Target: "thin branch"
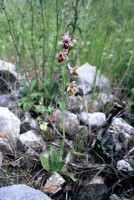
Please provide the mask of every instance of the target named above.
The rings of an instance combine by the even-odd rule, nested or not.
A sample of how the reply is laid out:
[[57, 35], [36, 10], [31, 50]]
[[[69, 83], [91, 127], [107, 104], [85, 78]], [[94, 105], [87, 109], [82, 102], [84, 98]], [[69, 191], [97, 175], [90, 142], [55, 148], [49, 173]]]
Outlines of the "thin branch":
[[8, 16], [4, 3], [4, 0], [2, 2], [2, 8], [4, 12], [7, 22], [9, 30], [10, 35], [12, 39], [14, 47], [16, 51], [18, 58], [19, 67], [20, 65], [23, 69], [23, 73], [24, 71], [25, 77], [26, 77], [28, 82], [29, 82], [29, 79], [26, 72], [26, 69], [21, 62], [21, 58], [20, 54], [19, 49], [16, 43], [13, 32], [12, 33], [12, 29], [10, 21], [11, 21]]
[[73, 40], [74, 33], [76, 29], [76, 25], [78, 18], [78, 6], [79, 0], [76, 0], [75, 8], [73, 9], [75, 9], [74, 16], [74, 22], [72, 26], [73, 26], [72, 34], [72, 38]]
[[45, 19], [44, 10], [44, 6], [43, 1], [40, 1], [41, 7], [41, 11], [42, 21], [42, 25], [43, 37], [43, 41], [42, 56], [43, 56], [42, 61], [43, 61], [42, 66], [42, 75], [44, 78], [45, 74], [45, 57], [46, 59], [45, 52], [45, 42], [46, 38], [45, 31]]
[[[53, 50], [53, 58], [52, 63], [56, 62], [55, 61], [55, 59], [57, 48], [58, 35], [59, 31], [59, 7], [58, 0], [56, 0], [56, 36], [54, 45]], [[52, 79], [53, 73], [53, 67], [51, 70], [51, 74], [50, 81]]]
[[11, 21], [8, 17], [8, 16], [7, 12], [5, 8], [4, 1], [2, 1], [2, 4], [3, 8], [2, 6], [6, 19], [8, 24], [9, 32], [13, 41], [14, 46], [18, 57], [18, 59], [20, 55], [19, 50], [16, 43], [12, 30], [10, 21]]
[[59, 9], [58, 0], [56, 0], [56, 34], [55, 43], [54, 56], [54, 60], [55, 58], [57, 47], [58, 34], [59, 30]]
[[32, 2], [34, 1], [31, 0], [31, 39], [33, 54], [34, 64], [35, 70], [35, 74], [36, 80], [38, 76], [37, 71], [37, 67], [36, 58], [35, 51], [34, 38], [34, 18], [33, 7], [33, 3]]
[[18, 38], [18, 45], [19, 43], [21, 34], [21, 30], [23, 25], [23, 22], [25, 17], [25, 13], [23, 13], [20, 25], [19, 29]]
[[[76, 0], [76, 2], [74, 8], [74, 22], [69, 25], [72, 25], [72, 39], [73, 41], [74, 34], [77, 26], [76, 25], [78, 18], [78, 4], [80, 0]], [[70, 50], [69, 48], [68, 54], [69, 56]]]

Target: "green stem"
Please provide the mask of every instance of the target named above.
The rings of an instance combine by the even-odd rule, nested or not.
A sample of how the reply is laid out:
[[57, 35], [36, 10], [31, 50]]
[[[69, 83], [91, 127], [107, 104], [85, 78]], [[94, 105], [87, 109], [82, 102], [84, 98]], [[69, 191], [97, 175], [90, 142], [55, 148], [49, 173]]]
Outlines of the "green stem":
[[61, 146], [60, 153], [61, 157], [62, 157], [64, 153], [65, 141], [65, 120], [64, 122], [65, 114], [65, 94], [64, 96], [65, 88], [65, 66], [63, 66], [62, 69], [62, 130], [63, 138]]

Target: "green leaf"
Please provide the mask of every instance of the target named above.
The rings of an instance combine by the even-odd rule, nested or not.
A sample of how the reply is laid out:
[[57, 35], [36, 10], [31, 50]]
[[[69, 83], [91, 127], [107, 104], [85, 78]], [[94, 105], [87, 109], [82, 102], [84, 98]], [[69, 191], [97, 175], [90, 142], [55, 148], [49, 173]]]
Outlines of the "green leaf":
[[37, 80], [32, 80], [30, 86], [30, 90], [32, 93], [33, 89], [36, 89], [37, 84]]
[[76, 178], [75, 180], [73, 173], [69, 172], [63, 172], [62, 175], [68, 176], [70, 178], [74, 181], [78, 180]]
[[30, 97], [34, 97], [37, 98], [39, 96], [43, 96], [45, 94], [42, 92], [33, 92], [35, 93], [31, 93], [30, 96]]
[[46, 157], [42, 154], [41, 156], [40, 154], [40, 159], [42, 167], [47, 171], [50, 171], [50, 162], [48, 157]]
[[54, 171], [56, 170], [57, 163], [59, 162], [59, 159], [57, 154], [54, 148], [52, 146], [50, 149], [50, 160], [51, 166], [51, 170]]
[[55, 81], [52, 86], [49, 93], [50, 97], [52, 97], [53, 96], [55, 92], [58, 87], [58, 83], [59, 85], [58, 81]]
[[55, 167], [56, 171], [55, 169], [55, 172], [60, 172], [65, 163], [66, 162], [62, 160], [60, 161], [59, 161]]
[[134, 88], [131, 89], [133, 90], [131, 90], [133, 95], [134, 95]]
[[53, 112], [54, 108], [53, 106], [49, 105], [48, 108], [47, 108], [49, 113], [51, 114]]
[[21, 89], [21, 93], [25, 94], [23, 95], [28, 95], [29, 91], [29, 88], [28, 87], [24, 87]]

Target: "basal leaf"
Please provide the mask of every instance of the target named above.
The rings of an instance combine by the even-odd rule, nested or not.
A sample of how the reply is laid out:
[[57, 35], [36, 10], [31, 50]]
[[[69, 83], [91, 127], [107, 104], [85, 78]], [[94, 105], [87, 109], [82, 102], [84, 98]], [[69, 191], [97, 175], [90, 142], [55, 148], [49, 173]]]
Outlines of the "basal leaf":
[[58, 162], [55, 168], [56, 168], [55, 172], [60, 172], [65, 163], [62, 159], [61, 161]]
[[47, 171], [50, 171], [50, 165], [49, 158], [45, 157], [42, 153], [42, 155], [40, 155], [40, 159], [42, 167]]
[[59, 162], [59, 159], [57, 154], [54, 148], [52, 146], [50, 149], [50, 158], [51, 170], [54, 171], [56, 170], [57, 163]]
[[76, 178], [75, 180], [73, 173], [69, 172], [63, 172], [62, 175], [68, 176], [70, 178], [74, 181], [78, 180]]

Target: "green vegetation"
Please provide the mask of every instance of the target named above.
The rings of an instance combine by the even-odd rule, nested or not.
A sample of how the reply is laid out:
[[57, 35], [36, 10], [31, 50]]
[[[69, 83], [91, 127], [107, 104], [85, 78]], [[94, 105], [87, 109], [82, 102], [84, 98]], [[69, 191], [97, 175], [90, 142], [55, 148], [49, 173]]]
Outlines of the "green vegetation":
[[[56, 54], [60, 52], [61, 47], [58, 43], [63, 35], [68, 31], [71, 36], [74, 46], [69, 53], [70, 57], [70, 61], [74, 67], [78, 67], [87, 62], [96, 66], [105, 75], [109, 78], [114, 86], [116, 94], [122, 89], [125, 89], [126, 93], [133, 97], [134, 79], [134, 30], [133, 32], [134, 16], [133, 14], [134, 6], [133, 0], [100, 0], [93, 0], [90, 4], [90, 0], [70, 0], [68, 1], [62, 0], [0, 0], [0, 24], [1, 28], [0, 35], [0, 51], [1, 59], [14, 63], [17, 67], [17, 69], [25, 78], [22, 83], [24, 86], [22, 91], [25, 96], [22, 102], [22, 106], [24, 110], [32, 110], [37, 113], [41, 114], [46, 113], [50, 114], [57, 103], [63, 109], [63, 102], [61, 82], [63, 82], [61, 74], [66, 73], [65, 68], [58, 64], [55, 58]], [[66, 89], [70, 80], [70, 75], [67, 74], [64, 84], [64, 88]]]
[[[0, 24], [1, 28], [0, 35], [0, 51], [1, 59], [14, 63], [17, 67], [17, 69], [26, 80], [23, 80], [22, 85], [24, 85], [22, 92], [25, 96], [21, 104], [24, 110], [32, 110], [37, 113], [41, 114], [46, 113], [50, 114], [53, 110], [55, 103], [63, 109], [63, 98], [61, 92], [62, 87], [61, 86], [63, 70], [65, 70], [63, 66], [57, 64], [57, 60], [55, 58], [56, 54], [60, 52], [61, 47], [58, 43], [64, 34], [68, 31], [71, 36], [74, 45], [69, 53], [70, 61], [73, 67], [78, 67], [87, 62], [96, 66], [105, 75], [109, 78], [114, 86], [116, 94], [120, 93], [121, 89], [125, 89], [125, 92], [133, 97], [134, 79], [134, 30], [133, 32], [134, 16], [133, 14], [134, 6], [133, 0], [100, 0], [93, 0], [90, 4], [90, 0], [70, 0], [68, 1], [62, 0], [0, 0]], [[64, 82], [64, 88], [66, 89], [70, 81], [70, 76], [68, 73]]]
[[[62, 111], [63, 135], [63, 141], [58, 154], [51, 146], [49, 157], [40, 156], [41, 166], [47, 171], [57, 172], [66, 175], [75, 180], [72, 173], [68, 172], [61, 173], [65, 165], [64, 156], [65, 129], [64, 125], [65, 103], [65, 91], [70, 81], [70, 76], [67, 72], [66, 66], [59, 65], [55, 58], [57, 53], [61, 52], [61, 47], [58, 43], [66, 32], [68, 31], [74, 45], [69, 51], [70, 66], [74, 67], [78, 67], [87, 62], [97, 67], [102, 73], [108, 77], [112, 84], [116, 94], [120, 94], [123, 89], [123, 94], [130, 97], [127, 103], [129, 111], [129, 116], [125, 119], [128, 123], [133, 124], [134, 108], [134, 65], [134, 0], [67, 0], [69, 1], [61, 0], [0, 0], [0, 54], [1, 59], [15, 64], [18, 71], [24, 79], [22, 81], [22, 92], [24, 96], [20, 106], [27, 111], [33, 111], [37, 119], [40, 123], [40, 131], [46, 131], [48, 123], [44, 119], [44, 113], [48, 118], [56, 107], [60, 107]], [[87, 145], [87, 135], [81, 134], [76, 140], [75, 150], [81, 156]], [[102, 144], [102, 138], [97, 137], [98, 150], [105, 150]], [[105, 113], [111, 109], [109, 104], [108, 108], [104, 106], [102, 109]], [[96, 153], [97, 156], [104, 162], [102, 157]], [[91, 100], [94, 100], [95, 92]]]
[[[0, 50], [1, 58], [17, 64], [19, 70], [26, 75], [30, 79], [29, 77], [41, 79], [41, 76], [45, 81], [45, 94], [47, 93], [48, 97], [52, 97], [56, 86], [58, 85], [57, 80], [60, 70], [55, 61], [55, 55], [58, 48], [57, 44], [62, 35], [68, 30], [72, 36], [73, 42], [78, 44], [72, 49], [72, 52], [71, 60], [74, 66], [79, 66], [86, 62], [88, 62], [98, 67], [104, 74], [108, 75], [112, 82], [118, 84], [126, 82], [126, 79], [131, 77], [134, 72], [134, 68], [132, 66], [134, 62], [133, 56], [134, 52], [134, 32], [133, 30], [134, 18], [133, 14], [134, 6], [133, 0], [120, 0], [116, 1], [104, 0], [99, 1], [93, 0], [91, 4], [87, 1], [77, 0], [75, 1], [71, 0], [66, 2], [63, 0], [56, 0], [52, 1], [48, 0], [5, 0], [1, 4], [0, 25], [1, 23], [0, 42]], [[48, 94], [46, 91], [48, 87], [49, 89]]]
[[65, 165], [65, 161], [63, 160], [62, 159], [60, 153], [56, 153], [55, 149], [51, 147], [50, 149], [50, 153], [49, 157], [47, 157], [42, 154], [40, 157], [41, 164], [44, 169], [49, 172], [49, 171], [61, 173], [63, 175], [65, 175], [69, 177], [74, 181], [76, 181], [76, 180], [71, 172], [65, 171], [67, 170], [62, 171], [62, 169]]

